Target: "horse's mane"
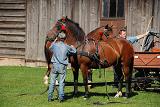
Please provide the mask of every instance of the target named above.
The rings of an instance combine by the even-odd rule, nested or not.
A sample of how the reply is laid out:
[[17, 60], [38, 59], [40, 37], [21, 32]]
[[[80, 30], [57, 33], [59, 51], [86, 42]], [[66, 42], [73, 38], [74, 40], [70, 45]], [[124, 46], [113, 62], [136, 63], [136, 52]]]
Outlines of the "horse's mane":
[[67, 26], [69, 30], [71, 30], [76, 39], [76, 40], [81, 42], [84, 41], [85, 36], [85, 32], [83, 30], [79, 25], [79, 24], [68, 18], [65, 18], [66, 23], [66, 27]]
[[97, 32], [97, 30], [102, 28], [106, 26], [102, 26], [100, 27], [99, 27], [93, 30], [89, 33], [88, 34], [87, 36], [93, 33]]
[[[109, 32], [112, 32], [112, 25], [110, 28], [108, 25], [107, 23], [107, 25], [99, 27], [93, 30], [89, 33], [88, 32], [87, 37], [92, 36], [95, 34], [96, 34], [96, 32], [100, 29], [108, 29]], [[98, 33], [99, 33], [99, 32], [98, 31]]]

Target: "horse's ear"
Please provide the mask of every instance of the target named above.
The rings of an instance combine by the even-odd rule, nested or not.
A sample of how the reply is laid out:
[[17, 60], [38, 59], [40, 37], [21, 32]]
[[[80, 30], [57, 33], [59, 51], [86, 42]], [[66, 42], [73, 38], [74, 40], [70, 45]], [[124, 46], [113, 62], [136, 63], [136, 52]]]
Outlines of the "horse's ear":
[[127, 30], [127, 26], [125, 26], [124, 29]]
[[105, 29], [108, 29], [109, 25], [108, 27], [108, 23], [105, 27]]
[[66, 20], [66, 17], [63, 16], [61, 20], [63, 22], [67, 21]]

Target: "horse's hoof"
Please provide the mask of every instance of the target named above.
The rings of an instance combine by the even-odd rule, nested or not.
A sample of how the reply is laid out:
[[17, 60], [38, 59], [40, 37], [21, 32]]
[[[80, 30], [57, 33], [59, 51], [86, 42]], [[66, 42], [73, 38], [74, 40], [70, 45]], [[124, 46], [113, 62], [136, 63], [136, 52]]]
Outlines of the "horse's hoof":
[[48, 85], [48, 76], [45, 76], [44, 79], [44, 84], [47, 85]]
[[57, 81], [56, 79], [55, 85], [59, 85], [58, 79]]
[[85, 94], [83, 99], [86, 100], [90, 97], [86, 94], [86, 96]]
[[84, 96], [84, 98], [82, 99], [87, 100], [88, 98], [88, 96]]
[[44, 81], [44, 83], [47, 87], [48, 85], [48, 81]]
[[78, 97], [78, 92], [73, 92], [72, 95], [74, 97]]
[[[92, 85], [88, 85], [88, 89], [91, 89], [92, 87]], [[92, 83], [92, 81], [88, 80], [88, 83]]]
[[46, 74], [44, 77], [44, 81], [47, 80], [48, 80], [48, 76]]
[[88, 99], [84, 97], [83, 99], [86, 100]]
[[114, 97], [115, 98], [123, 97], [122, 96], [122, 92], [120, 91], [118, 92], [117, 93]]

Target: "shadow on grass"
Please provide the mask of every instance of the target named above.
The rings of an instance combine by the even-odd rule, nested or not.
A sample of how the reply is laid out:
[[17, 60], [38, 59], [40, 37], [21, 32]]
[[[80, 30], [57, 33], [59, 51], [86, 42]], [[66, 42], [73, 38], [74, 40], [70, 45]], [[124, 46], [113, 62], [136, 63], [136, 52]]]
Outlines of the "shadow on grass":
[[[107, 93], [109, 94], [105, 93], [91, 92], [90, 91], [88, 98], [95, 96], [105, 97], [109, 96], [107, 97], [113, 97], [117, 94], [115, 93]], [[69, 99], [82, 97], [86, 94], [84, 92], [80, 92], [80, 91], [75, 95], [73, 95], [73, 92], [65, 93], [65, 96], [66, 100]], [[131, 97], [138, 95], [138, 93], [136, 92], [132, 92], [130, 96]], [[123, 91], [122, 95], [125, 96], [125, 94]]]

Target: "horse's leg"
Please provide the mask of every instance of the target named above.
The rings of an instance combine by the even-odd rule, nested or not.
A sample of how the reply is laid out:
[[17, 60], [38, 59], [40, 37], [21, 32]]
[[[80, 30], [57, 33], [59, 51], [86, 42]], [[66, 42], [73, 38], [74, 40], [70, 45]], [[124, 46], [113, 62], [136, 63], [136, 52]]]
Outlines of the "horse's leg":
[[[91, 83], [92, 81], [92, 69], [89, 69], [88, 72], [88, 83]], [[91, 85], [88, 85], [88, 88], [91, 88]]]
[[115, 99], [117, 97], [121, 97], [122, 95], [122, 89], [123, 85], [122, 84], [123, 80], [122, 67], [121, 63], [120, 63], [115, 66], [114, 67], [114, 82], [118, 82], [118, 90], [116, 96], [115, 94]]
[[131, 93], [131, 83], [132, 69], [134, 67], [131, 66], [130, 68], [128, 65], [124, 65], [123, 70], [124, 68], [124, 74], [126, 85], [126, 90], [125, 97], [129, 98]]
[[89, 91], [88, 90], [88, 67], [86, 65], [82, 64], [81, 64], [80, 68], [82, 72], [83, 78], [83, 82], [85, 86], [85, 93], [84, 98], [88, 98]]
[[52, 54], [49, 49], [49, 47], [51, 44], [51, 42], [47, 41], [46, 40], [44, 48], [45, 56], [47, 62], [48, 68], [45, 74], [44, 79], [44, 84], [47, 85], [48, 85], [48, 80], [51, 70], [52, 66], [51, 61]]
[[74, 89], [73, 96], [76, 96], [78, 92], [78, 81], [79, 71], [79, 67], [78, 66], [76, 67], [72, 67], [73, 74], [74, 78]]
[[44, 79], [44, 84], [47, 85], [48, 85], [48, 80], [51, 70], [52, 64], [48, 64], [48, 68], [45, 74]]

